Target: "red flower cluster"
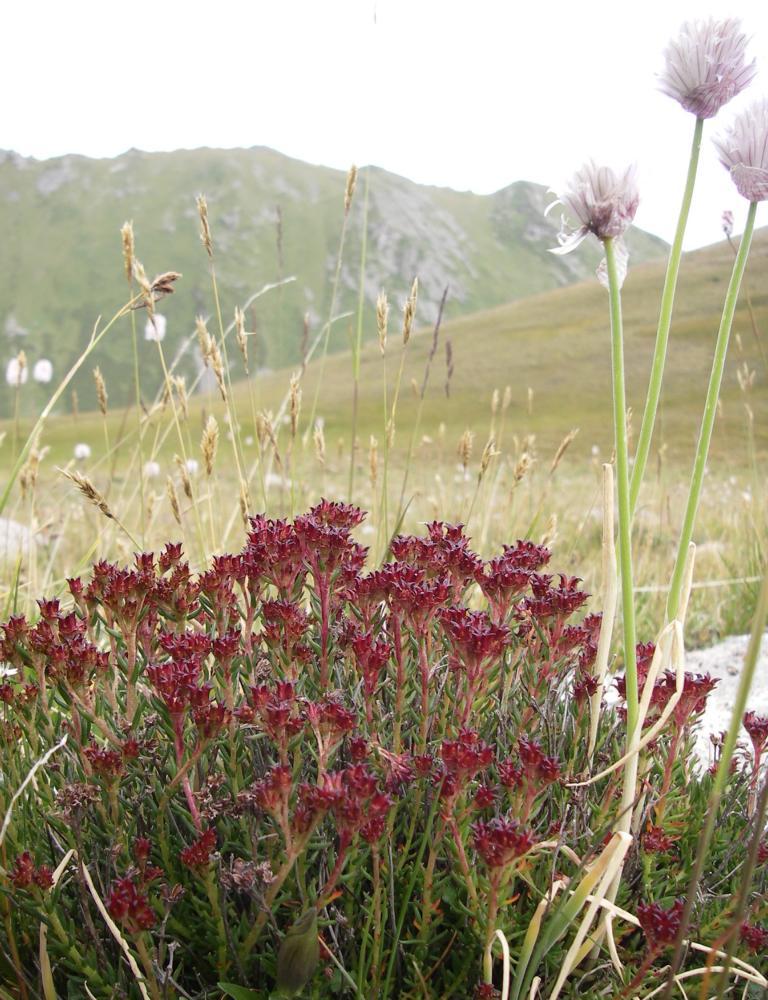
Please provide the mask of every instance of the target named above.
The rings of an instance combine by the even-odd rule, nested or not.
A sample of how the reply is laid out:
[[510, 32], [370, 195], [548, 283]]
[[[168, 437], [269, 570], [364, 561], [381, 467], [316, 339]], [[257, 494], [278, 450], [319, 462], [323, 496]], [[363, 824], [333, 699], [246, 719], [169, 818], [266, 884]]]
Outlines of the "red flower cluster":
[[751, 740], [753, 746], [755, 759], [760, 760], [768, 744], [768, 717], [759, 716], [754, 711], [750, 711], [744, 714], [743, 724]]
[[15, 888], [28, 888], [33, 885], [46, 891], [53, 885], [53, 875], [51, 870], [47, 865], [35, 866], [30, 851], [26, 851], [18, 855], [9, 872], [9, 877]]
[[524, 855], [534, 846], [535, 838], [534, 833], [514, 819], [497, 817], [487, 821], [479, 821], [473, 825], [473, 845], [488, 867], [492, 869], [502, 869]]
[[741, 924], [740, 933], [740, 938], [751, 952], [758, 954], [763, 952], [768, 944], [768, 930], [758, 925], [745, 922]]
[[659, 903], [639, 903], [636, 909], [637, 917], [650, 949], [656, 951], [673, 944], [676, 939], [680, 929], [685, 900], [679, 899], [670, 907], [665, 909]]
[[184, 865], [194, 870], [200, 870], [209, 864], [211, 855], [216, 847], [216, 835], [214, 829], [209, 828], [192, 844], [181, 850], [180, 859]]
[[96, 774], [108, 781], [114, 781], [122, 775], [124, 770], [123, 753], [117, 750], [99, 747], [92, 743], [83, 748], [83, 753]]
[[650, 854], [658, 854], [670, 852], [674, 846], [674, 840], [665, 833], [661, 827], [648, 824], [642, 836], [641, 843], [643, 851]]
[[147, 895], [139, 888], [133, 878], [129, 876], [117, 880], [112, 884], [111, 889], [106, 901], [108, 911], [114, 920], [120, 922], [127, 931], [134, 934], [150, 929], [155, 925], [157, 917], [149, 902]]

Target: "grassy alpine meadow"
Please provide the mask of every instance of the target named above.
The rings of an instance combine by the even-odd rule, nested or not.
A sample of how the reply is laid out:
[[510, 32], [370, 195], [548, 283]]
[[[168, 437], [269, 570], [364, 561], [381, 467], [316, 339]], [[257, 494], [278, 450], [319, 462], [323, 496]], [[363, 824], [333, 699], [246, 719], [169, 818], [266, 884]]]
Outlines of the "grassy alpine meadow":
[[[768, 930], [768, 717], [748, 700], [768, 614], [766, 494], [766, 233], [753, 233], [756, 205], [768, 197], [768, 101], [758, 100], [718, 127], [715, 148], [744, 202], [743, 235], [724, 218], [725, 242], [682, 258], [682, 245], [707, 122], [755, 76], [737, 20], [686, 24], [666, 52], [661, 86], [690, 116], [692, 145], [677, 230], [666, 262], [632, 265], [623, 242], [639, 200], [635, 173], [586, 163], [557, 196], [566, 217], [554, 252], [578, 254], [585, 239], [604, 256], [595, 279], [451, 322], [420, 312], [418, 279], [400, 304], [380, 293], [375, 311], [365, 308], [366, 232], [353, 209], [362, 181], [353, 167], [338, 194], [341, 232], [325, 322], [299, 331], [301, 364], [278, 373], [260, 370], [246, 304], [227, 301], [219, 281], [228, 268], [203, 195], [197, 199], [201, 257], [210, 271], [209, 301], [186, 342], [169, 350], [162, 302], [186, 292], [174, 261], [150, 278], [129, 222], [115, 238], [115, 268], [125, 279], [125, 302], [95, 324], [89, 344], [62, 378], [36, 361], [31, 378], [54, 389], [39, 415], [24, 405], [31, 361], [21, 352], [6, 369], [10, 416], [0, 430], [0, 999], [329, 997], [403, 998], [765, 997]], [[752, 634], [727, 731], [713, 735], [709, 760], [695, 757], [695, 730], [717, 679], [685, 670], [685, 647], [744, 630]], [[130, 343], [131, 405], [114, 406], [95, 352]], [[361, 291], [357, 309], [341, 303], [340, 276], [356, 266]], [[93, 399], [83, 398], [82, 372], [93, 369]], [[279, 296], [288, 275], [251, 297]]]

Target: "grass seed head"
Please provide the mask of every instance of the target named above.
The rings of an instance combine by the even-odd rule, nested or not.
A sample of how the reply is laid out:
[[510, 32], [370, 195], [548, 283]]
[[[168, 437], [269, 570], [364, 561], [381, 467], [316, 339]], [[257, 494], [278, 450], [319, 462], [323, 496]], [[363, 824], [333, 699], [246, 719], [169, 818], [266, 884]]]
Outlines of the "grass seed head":
[[386, 347], [389, 306], [386, 294], [382, 289], [378, 296], [376, 306], [376, 315], [379, 346], [382, 356], [384, 355]]
[[201, 225], [200, 234], [201, 241], [205, 248], [209, 258], [213, 258], [213, 247], [208, 215], [208, 211], [207, 200], [203, 194], [199, 194], [196, 199], [196, 203]]
[[126, 221], [121, 228], [121, 237], [124, 266], [127, 281], [130, 283], [133, 279], [134, 260], [135, 252], [135, 241], [132, 221]]
[[97, 400], [99, 409], [102, 415], [106, 417], [107, 411], [108, 396], [105, 381], [98, 365], [93, 371], [93, 376], [96, 389]]
[[204, 428], [201, 440], [201, 449], [205, 471], [209, 478], [212, 474], [218, 446], [219, 434], [218, 423], [213, 415], [209, 415]]
[[313, 434], [313, 441], [316, 458], [320, 465], [325, 465], [326, 449], [323, 424], [319, 418], [315, 423]]
[[473, 449], [474, 437], [474, 432], [467, 428], [460, 437], [457, 448], [457, 454], [465, 472], [471, 459]]
[[178, 525], [181, 526], [182, 522], [178, 496], [175, 485], [172, 478], [168, 475], [166, 482], [166, 493], [168, 497], [172, 514]]
[[409, 295], [405, 302], [404, 309], [402, 335], [403, 345], [407, 345], [410, 338], [415, 317], [416, 308], [418, 297], [418, 278], [414, 278]]
[[348, 171], [346, 180], [344, 200], [344, 209], [345, 215], [348, 215], [354, 195], [357, 177], [357, 167], [353, 164]]
[[187, 464], [177, 453], [174, 457], [174, 461], [178, 467], [183, 490], [187, 499], [192, 500], [192, 485]]

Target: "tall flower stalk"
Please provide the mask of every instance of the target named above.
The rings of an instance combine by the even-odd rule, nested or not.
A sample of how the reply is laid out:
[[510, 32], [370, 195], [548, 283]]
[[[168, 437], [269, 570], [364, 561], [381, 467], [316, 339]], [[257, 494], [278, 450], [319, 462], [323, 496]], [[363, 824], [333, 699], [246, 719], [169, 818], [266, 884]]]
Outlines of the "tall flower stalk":
[[667, 620], [677, 617], [682, 589], [687, 552], [692, 539], [695, 521], [698, 509], [715, 418], [725, 362], [737, 300], [753, 234], [757, 203], [752, 201], [749, 208], [746, 225], [730, 279], [717, 338], [693, 468], [689, 491], [667, 603]]
[[631, 483], [631, 513], [635, 510], [647, 462], [659, 401], [683, 242], [697, 171], [704, 121], [716, 115], [720, 108], [751, 83], [756, 71], [755, 62], [745, 63], [745, 53], [748, 40], [736, 18], [728, 18], [721, 21], [711, 19], [701, 22], [687, 22], [683, 24], [677, 37], [671, 41], [664, 54], [665, 64], [659, 79], [659, 89], [680, 103], [683, 109], [695, 115], [696, 119], [685, 189], [668, 263], [662, 295], [656, 341], [646, 402], [640, 430]]
[[686, 183], [676, 229], [669, 257], [663, 290], [648, 392], [639, 433], [630, 486], [630, 513], [634, 514], [648, 458], [660, 396], [675, 296], [682, 252], [682, 247], [696, 178], [704, 123], [704, 119], [696, 118]]
[[626, 410], [623, 338], [620, 287], [614, 241], [612, 237], [604, 240], [606, 270], [610, 305], [613, 394], [613, 404], [618, 502], [619, 564], [621, 580], [624, 645], [624, 658], [627, 687], [627, 733], [630, 738], [637, 722], [638, 710], [638, 685], [636, 661], [636, 636], [631, 541], [631, 515]]

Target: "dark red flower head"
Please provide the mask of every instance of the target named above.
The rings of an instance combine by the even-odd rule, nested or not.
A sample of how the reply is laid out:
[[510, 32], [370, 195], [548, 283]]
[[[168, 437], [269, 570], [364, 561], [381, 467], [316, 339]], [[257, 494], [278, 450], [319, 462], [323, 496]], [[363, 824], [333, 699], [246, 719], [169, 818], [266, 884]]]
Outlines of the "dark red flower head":
[[526, 854], [533, 846], [535, 842], [534, 834], [515, 820], [507, 818], [495, 818], [488, 821], [479, 821], [472, 826], [474, 846], [488, 867], [494, 869], [502, 868]]
[[188, 867], [194, 869], [201, 869], [208, 865], [211, 855], [216, 847], [216, 834], [214, 828], [209, 828], [191, 845], [181, 850], [180, 854], [180, 858], [183, 864]]
[[638, 903], [636, 910], [637, 917], [644, 933], [649, 947], [655, 951], [674, 943], [679, 932], [684, 908], [684, 900], [678, 899], [671, 907], [666, 909], [656, 902], [650, 903]]

